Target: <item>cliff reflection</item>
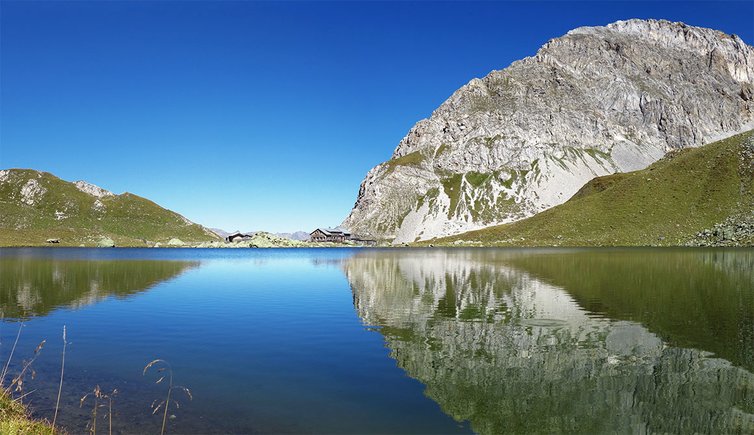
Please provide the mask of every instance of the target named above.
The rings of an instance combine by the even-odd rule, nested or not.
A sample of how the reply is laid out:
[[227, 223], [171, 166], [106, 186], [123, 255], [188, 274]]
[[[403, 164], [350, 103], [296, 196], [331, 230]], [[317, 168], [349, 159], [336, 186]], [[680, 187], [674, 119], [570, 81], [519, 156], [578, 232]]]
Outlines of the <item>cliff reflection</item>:
[[754, 250], [734, 249], [682, 250], [630, 249], [601, 252], [598, 256], [592, 251], [578, 251], [565, 255], [552, 252], [540, 255], [520, 255], [511, 257], [505, 262], [544, 281], [566, 289], [583, 308], [596, 313], [603, 313], [614, 319], [633, 320], [643, 324], [674, 346], [703, 349], [754, 372]]
[[[626, 276], [617, 273], [591, 274], [558, 256], [581, 255], [604, 255], [597, 253], [562, 253], [479, 250], [427, 250], [419, 251], [365, 251], [344, 261], [343, 269], [353, 289], [355, 309], [366, 324], [377, 326], [400, 367], [426, 385], [426, 393], [457, 421], [468, 420], [475, 431], [483, 433], [522, 432], [754, 432], [754, 374], [710, 354], [704, 347], [694, 348], [673, 345], [653, 330], [655, 324], [613, 319], [611, 310], [598, 311], [599, 296], [593, 292], [582, 296], [594, 305], [587, 312], [567, 284], [583, 289], [609, 288]], [[687, 305], [661, 299], [654, 304], [665, 304], [657, 313], [680, 310], [677, 316], [697, 316], [700, 310], [723, 310], [713, 316], [730, 315], [750, 319], [751, 307], [746, 300], [723, 305], [702, 304], [690, 313]], [[660, 281], [654, 281], [655, 288], [635, 290], [630, 284], [620, 288], [628, 302], [642, 296], [643, 291], [665, 292]], [[633, 276], [659, 273], [657, 268], [642, 269], [642, 263], [629, 268]], [[570, 265], [575, 282], [566, 281], [560, 272], [568, 274]], [[685, 271], [685, 280], [694, 281], [693, 267]], [[546, 265], [551, 262], [562, 262], [562, 269]], [[671, 260], [666, 274], [679, 264]], [[601, 304], [622, 304], [621, 300], [609, 300]], [[717, 273], [728, 274], [729, 268], [721, 267]], [[744, 279], [730, 275], [728, 282]], [[644, 311], [654, 307], [639, 304]], [[743, 328], [749, 320], [736, 323]]]
[[0, 256], [0, 311], [5, 319], [42, 316], [59, 307], [67, 307], [74, 308], [95, 303], [110, 296], [124, 297], [149, 288], [161, 282], [175, 277], [190, 268], [198, 266], [199, 262], [185, 261], [112, 260], [68, 260], [64, 259]]

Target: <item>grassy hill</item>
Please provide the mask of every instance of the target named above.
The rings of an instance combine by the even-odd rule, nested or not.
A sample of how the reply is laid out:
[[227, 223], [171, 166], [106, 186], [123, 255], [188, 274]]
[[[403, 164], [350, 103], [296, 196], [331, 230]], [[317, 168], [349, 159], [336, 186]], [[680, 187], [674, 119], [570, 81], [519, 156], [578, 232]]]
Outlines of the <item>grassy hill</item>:
[[163, 208], [151, 201], [129, 193], [116, 195], [84, 182], [70, 183], [49, 173], [26, 169], [9, 169], [0, 172], [0, 246], [27, 246], [46, 245], [46, 239], [60, 239], [60, 245], [73, 246], [95, 246], [104, 239], [111, 239], [116, 246], [148, 246], [158, 242], [165, 243], [174, 237], [188, 243], [218, 240], [218, 236], [201, 226], [193, 223], [176, 213]]
[[750, 131], [702, 147], [671, 152], [661, 160], [643, 170], [596, 178], [588, 183], [566, 203], [520, 221], [429, 241], [422, 244], [457, 245], [470, 244], [491, 246], [606, 246], [733, 245], [754, 246], [754, 132]]

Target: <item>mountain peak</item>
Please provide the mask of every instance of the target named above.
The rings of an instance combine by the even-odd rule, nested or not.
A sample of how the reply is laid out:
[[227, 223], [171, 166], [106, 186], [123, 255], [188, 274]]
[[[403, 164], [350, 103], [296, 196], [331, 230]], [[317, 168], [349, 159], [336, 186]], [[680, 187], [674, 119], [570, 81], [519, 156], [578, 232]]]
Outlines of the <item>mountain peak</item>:
[[390, 160], [370, 170], [360, 188], [357, 201], [344, 225], [353, 231], [399, 242], [411, 242], [519, 220], [564, 202], [588, 181], [597, 176], [643, 169], [670, 150], [701, 145], [754, 128], [754, 49], [739, 38], [719, 31], [662, 20], [631, 19], [599, 27], [580, 27], [547, 42], [536, 54], [470, 82], [455, 92], [426, 119], [419, 121], [398, 144]]

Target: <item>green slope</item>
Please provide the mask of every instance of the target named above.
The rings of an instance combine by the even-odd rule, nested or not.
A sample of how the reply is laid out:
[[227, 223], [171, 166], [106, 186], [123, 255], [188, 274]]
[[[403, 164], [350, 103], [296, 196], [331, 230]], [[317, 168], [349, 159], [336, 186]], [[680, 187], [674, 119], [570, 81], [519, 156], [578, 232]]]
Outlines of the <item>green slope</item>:
[[110, 238], [119, 246], [148, 246], [157, 242], [166, 243], [172, 238], [177, 238], [185, 242], [197, 242], [219, 240], [218, 236], [199, 225], [192, 223], [176, 213], [163, 208], [151, 201], [129, 193], [100, 197], [79, 190], [75, 184], [63, 180], [49, 173], [25, 169], [0, 170], [0, 246], [26, 246], [45, 245], [46, 240], [52, 238], [60, 239], [60, 244], [68, 246], [95, 246], [102, 238]]
[[754, 132], [750, 131], [703, 147], [673, 152], [644, 170], [596, 178], [588, 183], [572, 198], [565, 203], [524, 220], [425, 242], [435, 244], [465, 244], [515, 246], [655, 246], [713, 244], [754, 246], [754, 196], [752, 192], [754, 173]]

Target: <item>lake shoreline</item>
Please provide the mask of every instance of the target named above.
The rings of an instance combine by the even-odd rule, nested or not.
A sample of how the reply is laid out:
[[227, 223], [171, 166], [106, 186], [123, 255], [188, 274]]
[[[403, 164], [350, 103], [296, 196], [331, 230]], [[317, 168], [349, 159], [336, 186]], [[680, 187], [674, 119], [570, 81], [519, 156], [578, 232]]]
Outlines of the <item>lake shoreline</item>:
[[288, 250], [293, 249], [362, 249], [366, 250], [371, 249], [548, 249], [552, 248], [573, 249], [650, 248], [665, 248], [669, 249], [678, 248], [714, 248], [718, 249], [733, 248], [752, 249], [754, 245], [742, 244], [690, 245], [562, 245], [516, 245], [512, 244], [486, 245], [472, 243], [464, 244], [431, 244], [419, 242], [418, 243], [393, 245], [389, 244], [372, 246], [362, 245], [352, 245], [330, 244], [283, 246], [204, 246], [194, 245], [172, 246], [113, 246], [109, 247], [93, 246], [58, 245], [0, 245], [0, 249], [111, 249], [117, 250], [136, 249], [153, 249], [158, 250], [165, 249], [194, 250], [198, 249], [215, 250], [250, 250], [259, 249], [263, 250], [276, 249]]

